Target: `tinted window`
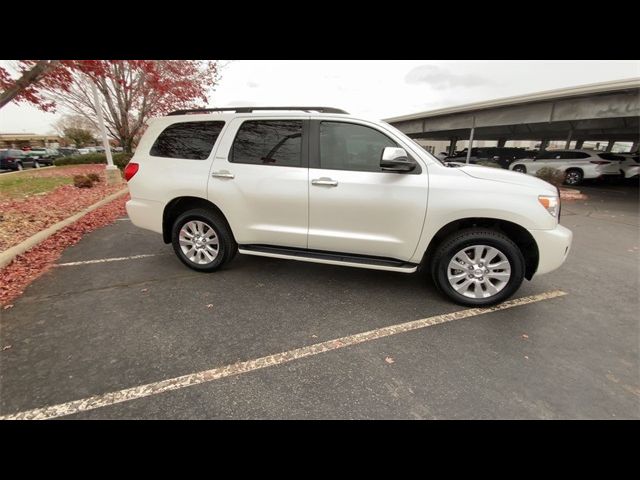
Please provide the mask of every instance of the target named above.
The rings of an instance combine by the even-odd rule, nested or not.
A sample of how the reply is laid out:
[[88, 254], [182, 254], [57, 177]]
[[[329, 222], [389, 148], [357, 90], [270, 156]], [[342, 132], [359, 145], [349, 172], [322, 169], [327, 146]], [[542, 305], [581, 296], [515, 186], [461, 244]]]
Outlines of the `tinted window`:
[[597, 155], [604, 160], [615, 161], [620, 161], [624, 160], [624, 157], [609, 153], [602, 153]]
[[385, 135], [371, 128], [360, 125], [336, 122], [320, 122], [320, 168], [327, 169], [377, 172], [381, 172], [380, 162], [382, 152], [385, 147], [397, 147], [398, 145]]
[[537, 155], [536, 158], [537, 159], [543, 160], [548, 159], [555, 159], [558, 154], [557, 152], [552, 152], [546, 151], [548, 152], [543, 152]]
[[229, 158], [231, 162], [238, 163], [301, 167], [302, 135], [302, 120], [264, 120], [262, 121], [247, 121], [242, 124], [233, 143]]
[[561, 152], [561, 159], [565, 159], [572, 160], [589, 158], [590, 156], [589, 154], [582, 152]]
[[222, 121], [208, 121], [206, 122], [183, 122], [174, 124], [167, 127], [159, 136], [151, 148], [150, 155], [160, 157], [200, 160], [207, 159], [224, 124]]

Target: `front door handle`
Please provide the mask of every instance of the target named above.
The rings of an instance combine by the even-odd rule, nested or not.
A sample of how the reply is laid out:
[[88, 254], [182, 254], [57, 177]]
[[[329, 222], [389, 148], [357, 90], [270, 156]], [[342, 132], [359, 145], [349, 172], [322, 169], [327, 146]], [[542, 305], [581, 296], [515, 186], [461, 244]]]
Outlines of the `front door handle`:
[[323, 178], [316, 179], [312, 179], [311, 183], [314, 185], [325, 186], [329, 186], [333, 187], [338, 186], [338, 181], [325, 177], [321, 177]]
[[223, 171], [212, 172], [211, 176], [215, 178], [224, 178], [233, 179], [235, 175], [225, 170]]

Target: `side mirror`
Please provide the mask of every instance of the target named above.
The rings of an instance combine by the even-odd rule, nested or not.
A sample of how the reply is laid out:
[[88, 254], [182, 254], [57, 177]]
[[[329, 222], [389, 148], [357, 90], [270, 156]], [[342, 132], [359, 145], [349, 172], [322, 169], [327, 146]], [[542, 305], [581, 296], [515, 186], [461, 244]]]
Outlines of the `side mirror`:
[[384, 147], [380, 161], [380, 165], [383, 171], [396, 172], [409, 172], [415, 169], [416, 165], [413, 161], [408, 158], [408, 154], [403, 148], [391, 147]]

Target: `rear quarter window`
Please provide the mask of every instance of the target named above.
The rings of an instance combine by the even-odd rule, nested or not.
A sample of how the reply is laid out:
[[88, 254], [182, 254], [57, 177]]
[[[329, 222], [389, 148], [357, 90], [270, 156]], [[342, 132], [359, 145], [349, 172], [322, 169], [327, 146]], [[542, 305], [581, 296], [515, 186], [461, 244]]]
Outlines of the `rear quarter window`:
[[170, 125], [163, 130], [155, 141], [150, 151], [151, 156], [158, 157], [193, 160], [203, 160], [208, 158], [224, 125], [224, 121], [202, 121], [200, 122], [181, 122]]

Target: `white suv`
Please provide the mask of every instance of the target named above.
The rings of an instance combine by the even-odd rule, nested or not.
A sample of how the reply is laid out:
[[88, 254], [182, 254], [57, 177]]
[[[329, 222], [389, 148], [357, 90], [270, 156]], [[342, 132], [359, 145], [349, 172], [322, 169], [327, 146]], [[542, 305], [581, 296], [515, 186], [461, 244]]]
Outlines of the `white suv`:
[[585, 149], [578, 150], [551, 150], [542, 152], [534, 158], [519, 160], [511, 164], [509, 168], [517, 172], [535, 175], [541, 168], [550, 167], [565, 172], [565, 184], [575, 186], [581, 184], [584, 179], [594, 179], [606, 176], [614, 176], [619, 178], [621, 174], [620, 162], [625, 159], [615, 154]]
[[179, 260], [194, 270], [212, 272], [231, 260], [237, 253], [407, 273], [415, 272], [420, 265], [428, 269], [438, 289], [459, 304], [481, 306], [500, 302], [513, 294], [524, 279], [556, 269], [567, 259], [573, 233], [559, 224], [560, 202], [557, 188], [541, 180], [505, 170], [475, 166], [454, 167], [445, 165], [388, 123], [357, 118], [337, 109], [321, 107], [248, 107], [182, 111], [152, 120], [125, 172], [131, 196], [126, 209], [134, 225], [162, 234], [165, 242], [172, 243]]

